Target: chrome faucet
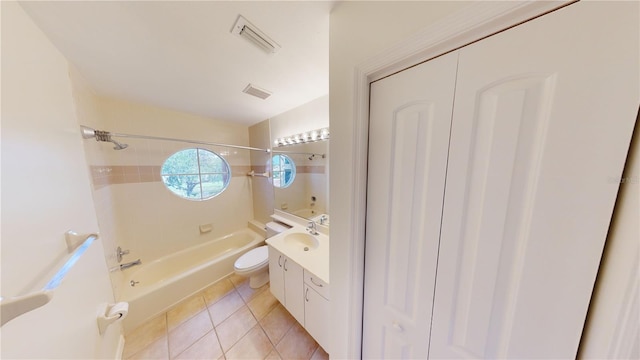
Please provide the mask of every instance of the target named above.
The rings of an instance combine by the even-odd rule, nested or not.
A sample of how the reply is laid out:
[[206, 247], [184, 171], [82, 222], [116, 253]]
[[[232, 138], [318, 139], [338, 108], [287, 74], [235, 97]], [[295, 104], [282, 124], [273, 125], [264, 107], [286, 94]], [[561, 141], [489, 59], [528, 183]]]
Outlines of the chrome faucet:
[[307, 228], [309, 231], [311, 235], [317, 235], [319, 234], [317, 230], [315, 221], [310, 221]]
[[131, 262], [118, 265], [120, 266], [120, 270], [124, 270], [137, 265], [141, 265], [141, 261], [139, 258], [138, 260]]
[[116, 250], [116, 254], [117, 260], [118, 263], [122, 262], [123, 256], [129, 254], [129, 250], [122, 250], [122, 249], [119, 245]]
[[323, 225], [324, 225], [327, 220], [328, 222], [328, 220], [327, 216], [323, 214], [320, 218], [320, 224]]

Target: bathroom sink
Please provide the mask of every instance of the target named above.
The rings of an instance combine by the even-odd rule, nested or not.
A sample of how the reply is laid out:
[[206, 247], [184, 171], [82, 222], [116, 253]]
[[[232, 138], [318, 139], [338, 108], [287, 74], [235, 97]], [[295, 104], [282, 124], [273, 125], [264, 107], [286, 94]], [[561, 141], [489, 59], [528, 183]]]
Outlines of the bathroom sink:
[[293, 246], [300, 249], [304, 251], [308, 251], [316, 249], [319, 245], [319, 241], [313, 236], [309, 234], [300, 232], [297, 232], [286, 235], [283, 240], [286, 244]]

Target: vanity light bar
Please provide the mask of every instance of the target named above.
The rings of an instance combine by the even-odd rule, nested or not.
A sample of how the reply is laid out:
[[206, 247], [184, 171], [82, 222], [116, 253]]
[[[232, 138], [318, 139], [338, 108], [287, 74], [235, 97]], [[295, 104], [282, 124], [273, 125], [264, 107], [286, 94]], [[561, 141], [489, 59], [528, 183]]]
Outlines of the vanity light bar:
[[274, 142], [274, 147], [279, 147], [298, 144], [318, 141], [328, 139], [330, 138], [330, 133], [329, 128], [324, 128], [315, 130], [281, 138], [277, 138]]

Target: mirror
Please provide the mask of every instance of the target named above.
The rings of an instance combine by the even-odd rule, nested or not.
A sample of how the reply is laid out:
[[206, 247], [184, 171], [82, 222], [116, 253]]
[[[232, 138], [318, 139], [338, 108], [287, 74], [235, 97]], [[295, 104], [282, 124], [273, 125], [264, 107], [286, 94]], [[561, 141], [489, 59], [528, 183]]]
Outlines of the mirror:
[[274, 208], [307, 219], [329, 226], [329, 184], [328, 180], [329, 158], [329, 139], [315, 142], [298, 144], [275, 148], [272, 152], [271, 170], [273, 179], [274, 195]]

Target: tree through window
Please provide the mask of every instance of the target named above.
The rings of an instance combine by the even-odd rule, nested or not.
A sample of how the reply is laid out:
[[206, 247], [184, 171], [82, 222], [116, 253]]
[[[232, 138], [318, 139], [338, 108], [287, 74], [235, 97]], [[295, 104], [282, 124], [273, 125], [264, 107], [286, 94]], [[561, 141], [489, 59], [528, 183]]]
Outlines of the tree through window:
[[230, 168], [227, 162], [217, 154], [209, 150], [198, 148], [192, 148], [179, 151], [170, 156], [164, 163], [161, 170], [161, 174], [163, 182], [168, 189], [180, 197], [192, 200], [204, 200], [212, 198], [223, 192], [228, 185], [231, 177]]

